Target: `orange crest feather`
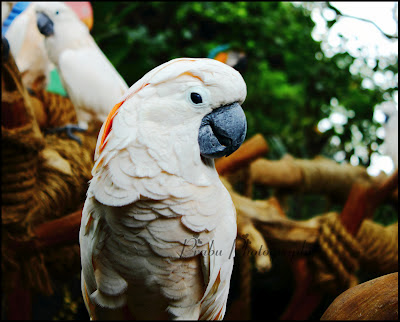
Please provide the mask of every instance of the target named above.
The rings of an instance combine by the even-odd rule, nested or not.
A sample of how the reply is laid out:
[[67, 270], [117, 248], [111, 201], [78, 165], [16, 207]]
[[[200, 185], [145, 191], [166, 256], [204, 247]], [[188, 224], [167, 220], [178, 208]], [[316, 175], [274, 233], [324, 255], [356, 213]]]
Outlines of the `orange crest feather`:
[[101, 153], [105, 146], [105, 141], [111, 130], [114, 117], [117, 115], [118, 111], [121, 106], [125, 101], [124, 99], [124, 101], [117, 103], [110, 112], [109, 115], [108, 115], [104, 125], [104, 130], [101, 139], [99, 150], [99, 154]]

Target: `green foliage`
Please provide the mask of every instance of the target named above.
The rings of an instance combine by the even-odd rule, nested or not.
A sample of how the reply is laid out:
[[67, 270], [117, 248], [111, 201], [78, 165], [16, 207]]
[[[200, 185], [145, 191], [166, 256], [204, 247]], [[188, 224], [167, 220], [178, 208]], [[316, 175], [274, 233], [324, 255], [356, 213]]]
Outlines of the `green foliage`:
[[[286, 152], [298, 158], [312, 158], [320, 154], [331, 158], [339, 151], [344, 151], [346, 161], [355, 153], [354, 133], [358, 131], [362, 134], [359, 143], [366, 147], [367, 155], [359, 160], [362, 165], [368, 166], [372, 152], [371, 144], [383, 142], [376, 135], [376, 131], [381, 125], [373, 120], [373, 107], [384, 100], [384, 91], [379, 88], [366, 89], [361, 86], [363, 77], [349, 73], [355, 58], [345, 52], [327, 58], [323, 53], [319, 42], [314, 41], [310, 34], [315, 26], [307, 9], [295, 6], [288, 2], [93, 2], [94, 18], [93, 37], [130, 86], [153, 68], [171, 59], [179, 57], [206, 57], [213, 48], [223, 44], [245, 51], [248, 58], [247, 68], [243, 73], [248, 92], [244, 107], [248, 124], [248, 137], [261, 132], [268, 140], [270, 147], [269, 159], [280, 159]], [[347, 123], [342, 126], [334, 126], [322, 133], [318, 129], [318, 122], [327, 117], [339, 107], [347, 117]], [[397, 63], [384, 68], [397, 73]], [[330, 144], [333, 136], [339, 141], [336, 145]], [[305, 208], [302, 214], [310, 212]]]
[[[243, 76], [248, 86], [248, 95], [244, 106], [248, 122], [248, 137], [260, 132], [269, 140], [278, 138], [288, 153], [300, 158], [310, 158], [320, 154], [330, 157], [351, 140], [351, 125], [365, 121], [372, 123], [373, 107], [383, 100], [381, 89], [369, 90], [361, 88], [362, 79], [349, 73], [349, 67], [355, 59], [345, 52], [328, 58], [322, 54], [319, 43], [310, 38], [314, 24], [306, 9], [294, 6], [288, 2], [93, 2], [94, 22], [93, 36], [106, 55], [116, 67], [130, 86], [147, 72], [160, 64], [177, 57], [207, 57], [210, 50], [221, 44], [227, 44], [245, 51], [248, 57], [248, 67]], [[332, 129], [321, 134], [317, 129], [317, 123], [331, 113], [330, 101], [335, 96], [346, 109], [354, 111], [356, 116], [348, 121], [341, 134]], [[339, 135], [342, 144], [334, 148], [328, 144], [332, 135]], [[371, 137], [368, 129], [360, 128], [364, 137]], [[279, 151], [271, 151], [277, 157], [281, 157]], [[349, 149], [347, 159], [355, 152]], [[369, 164], [369, 157], [364, 163]]]
[[[323, 53], [319, 42], [314, 41], [310, 34], [315, 26], [308, 9], [295, 6], [289, 2], [93, 2], [94, 18], [93, 36], [101, 48], [130, 86], [153, 68], [171, 59], [179, 57], [207, 57], [212, 49], [220, 45], [226, 44], [246, 52], [248, 60], [247, 68], [243, 73], [248, 92], [244, 107], [248, 124], [248, 137], [261, 132], [270, 144], [269, 159], [280, 159], [286, 152], [298, 158], [312, 158], [319, 154], [331, 158], [339, 151], [344, 151], [347, 162], [355, 152], [354, 132], [361, 132], [361, 138], [358, 143], [366, 147], [367, 155], [359, 160], [360, 164], [368, 167], [373, 151], [370, 144], [383, 142], [376, 135], [376, 131], [381, 125], [373, 120], [373, 107], [384, 100], [384, 92], [381, 88], [366, 89], [361, 86], [363, 77], [349, 73], [355, 59], [347, 51], [327, 58]], [[347, 123], [342, 126], [334, 126], [322, 133], [318, 129], [318, 122], [327, 117], [339, 107], [347, 117]], [[304, 197], [302, 213], [298, 218], [304, 218], [317, 214], [306, 207], [308, 198]], [[388, 64], [383, 71], [397, 72], [397, 63], [393, 65]], [[331, 145], [333, 136], [339, 142]], [[386, 95], [397, 89], [389, 88]]]

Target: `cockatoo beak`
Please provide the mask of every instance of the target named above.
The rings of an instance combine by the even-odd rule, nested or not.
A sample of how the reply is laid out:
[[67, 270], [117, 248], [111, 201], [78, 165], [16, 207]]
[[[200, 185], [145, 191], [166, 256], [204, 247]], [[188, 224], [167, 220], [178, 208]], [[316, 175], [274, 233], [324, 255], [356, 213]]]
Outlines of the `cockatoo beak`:
[[37, 25], [40, 32], [45, 36], [50, 36], [54, 34], [54, 26], [53, 22], [47, 15], [42, 12], [37, 12]]
[[203, 118], [201, 124], [199, 131], [198, 141], [200, 148], [200, 153], [203, 157], [210, 158], [218, 158], [224, 156], [228, 156], [238, 149], [245, 139], [247, 128], [247, 124], [245, 114], [243, 110], [239, 104], [236, 102], [230, 105], [223, 106], [214, 110]]

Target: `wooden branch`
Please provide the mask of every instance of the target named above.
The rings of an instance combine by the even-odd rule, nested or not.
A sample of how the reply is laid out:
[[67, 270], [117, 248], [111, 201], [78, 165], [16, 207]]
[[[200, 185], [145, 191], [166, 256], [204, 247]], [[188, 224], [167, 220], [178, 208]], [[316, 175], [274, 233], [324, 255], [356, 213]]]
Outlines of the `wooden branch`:
[[229, 182], [222, 176], [221, 180], [229, 192], [235, 205], [239, 220], [251, 220], [255, 226], [261, 233], [270, 247], [277, 248], [281, 250], [290, 252], [302, 250], [306, 252], [311, 250], [316, 243], [318, 235], [319, 223], [319, 219], [315, 218], [305, 221], [297, 221], [286, 218], [276, 199], [271, 197], [269, 200], [253, 200], [235, 192]]
[[253, 221], [258, 230], [262, 233], [271, 249], [289, 253], [298, 253], [304, 255], [307, 253], [312, 252], [317, 243], [317, 239], [319, 234], [319, 218], [314, 218], [306, 221], [298, 221], [287, 219], [282, 219], [278, 221], [261, 221], [257, 219], [253, 219]]
[[334, 300], [322, 316], [320, 320], [374, 320], [378, 321], [389, 320], [398, 320], [398, 272], [394, 272], [374, 279], [353, 287], [342, 293]]
[[[373, 211], [385, 198], [389, 197], [398, 184], [398, 174], [397, 170], [392, 176], [387, 179], [376, 188], [372, 187], [364, 183], [358, 183], [354, 184], [344, 207], [341, 213], [340, 219], [343, 225], [352, 236], [356, 235], [364, 219], [372, 216]], [[320, 303], [323, 295], [315, 290], [311, 289], [312, 281], [312, 277], [306, 265], [298, 262], [295, 266], [296, 274], [300, 274], [302, 279], [298, 284], [291, 301], [281, 319], [285, 320], [300, 319], [307, 319]], [[298, 311], [296, 308], [302, 308]]]
[[[272, 266], [271, 261], [269, 249], [265, 241], [263, 236], [255, 227], [253, 223], [250, 219], [243, 216], [237, 216], [238, 233], [238, 237], [240, 236], [247, 239], [244, 243], [244, 245], [242, 249], [243, 253], [256, 253], [261, 252], [265, 255], [261, 256], [255, 256], [255, 265], [259, 273], [260, 272], [264, 272], [270, 270], [271, 266]], [[251, 249], [246, 249], [249, 247]]]
[[[302, 265], [296, 262], [295, 266], [297, 275], [299, 272], [303, 280], [299, 281], [291, 301], [281, 319], [286, 320], [300, 319], [301, 320], [307, 319], [315, 310], [322, 300], [323, 294], [311, 288], [313, 280], [311, 274], [306, 265]], [[348, 199], [342, 211], [340, 218], [345, 228], [354, 236], [360, 226], [363, 219], [366, 214], [366, 198], [369, 187], [361, 184], [357, 184], [353, 186]], [[300, 307], [303, 308], [299, 311], [295, 309]]]
[[251, 163], [249, 167], [250, 176], [253, 182], [264, 185], [277, 188], [289, 188], [303, 192], [325, 194], [340, 200], [346, 200], [354, 182], [363, 182], [373, 184], [383, 179], [369, 176], [365, 167], [346, 164], [339, 164], [332, 160], [320, 157], [310, 160], [295, 159], [291, 156], [287, 156], [277, 161], [272, 161], [260, 158]]
[[398, 169], [396, 169], [394, 173], [388, 178], [378, 184], [377, 188], [372, 191], [368, 197], [369, 202], [369, 206], [367, 210], [368, 212], [367, 217], [372, 219], [373, 213], [378, 206], [387, 199], [395, 197], [397, 200], [398, 184]]
[[74, 243], [78, 243], [82, 209], [60, 218], [40, 224], [33, 229], [34, 238], [26, 240], [9, 240], [10, 247], [19, 252], [30, 252], [33, 250], [38, 251], [42, 251], [52, 247]]
[[363, 220], [367, 214], [366, 212], [368, 200], [367, 198], [370, 193], [371, 187], [367, 185], [363, 184], [354, 184], [350, 193], [347, 201], [341, 213], [340, 219], [342, 224], [352, 236], [355, 236]]
[[245, 141], [239, 149], [232, 154], [230, 156], [218, 159], [215, 163], [215, 167], [220, 175], [225, 175], [238, 169], [246, 165], [257, 158], [267, 153], [269, 149], [267, 142], [261, 134], [257, 134], [249, 139]]
[[[320, 294], [316, 292], [303, 292], [298, 290], [303, 290], [307, 289], [312, 282], [312, 276], [308, 273], [307, 266], [307, 259], [304, 257], [300, 258], [296, 258], [292, 263], [292, 268], [294, 276], [296, 283], [296, 288], [288, 306], [286, 307], [285, 312], [281, 315], [280, 320], [307, 320], [316, 307], [313, 305], [320, 302]], [[310, 303], [312, 303], [310, 307]]]
[[265, 159], [261, 158], [256, 160], [250, 164], [250, 175], [254, 183], [256, 183], [274, 187], [283, 187], [281, 188], [290, 187], [295, 188], [300, 186], [302, 184], [303, 176], [302, 172], [300, 167], [294, 163], [294, 158], [287, 156], [277, 161], [272, 161]]
[[36, 247], [39, 249], [45, 249], [57, 245], [73, 242], [78, 243], [79, 237], [79, 233], [82, 211], [82, 207], [79, 210], [73, 213], [58, 219], [47, 222], [40, 225], [34, 229], [34, 233], [36, 237]]

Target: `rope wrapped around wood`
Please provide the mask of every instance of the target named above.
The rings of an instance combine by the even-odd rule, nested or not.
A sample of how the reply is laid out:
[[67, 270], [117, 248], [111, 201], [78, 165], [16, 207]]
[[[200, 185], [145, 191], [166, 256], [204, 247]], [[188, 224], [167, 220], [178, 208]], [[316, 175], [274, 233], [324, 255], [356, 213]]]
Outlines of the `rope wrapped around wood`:
[[318, 239], [319, 251], [308, 260], [308, 264], [314, 278], [314, 287], [332, 294], [337, 294], [344, 291], [349, 288], [358, 284], [358, 280], [356, 274], [361, 265], [365, 269], [370, 272], [372, 267], [375, 272], [381, 274], [386, 274], [398, 270], [398, 228], [397, 223], [387, 227], [385, 227], [371, 220], [364, 220], [355, 238], [342, 226], [338, 213], [332, 212], [320, 217], [320, 233]]
[[[55, 249], [40, 251], [35, 247], [35, 237], [32, 230], [38, 224], [62, 217], [78, 209], [84, 201], [93, 165], [93, 156], [100, 124], [92, 124], [87, 132], [75, 134], [82, 140], [82, 146], [70, 139], [64, 134], [51, 134], [44, 137], [39, 127], [36, 115], [43, 115], [41, 128], [54, 127], [76, 122], [76, 114], [73, 106], [69, 99], [43, 91], [30, 95], [22, 84], [20, 74], [11, 55], [7, 61], [2, 62], [2, 172], [2, 270], [3, 290], [10, 289], [7, 276], [18, 270], [23, 279], [22, 284], [45, 294], [52, 294], [52, 288], [47, 265], [55, 262], [49, 256], [55, 255]], [[70, 268], [71, 258], [76, 256], [76, 246], [79, 240], [76, 240], [69, 251], [63, 247], [64, 256], [57, 256], [57, 267]]]

